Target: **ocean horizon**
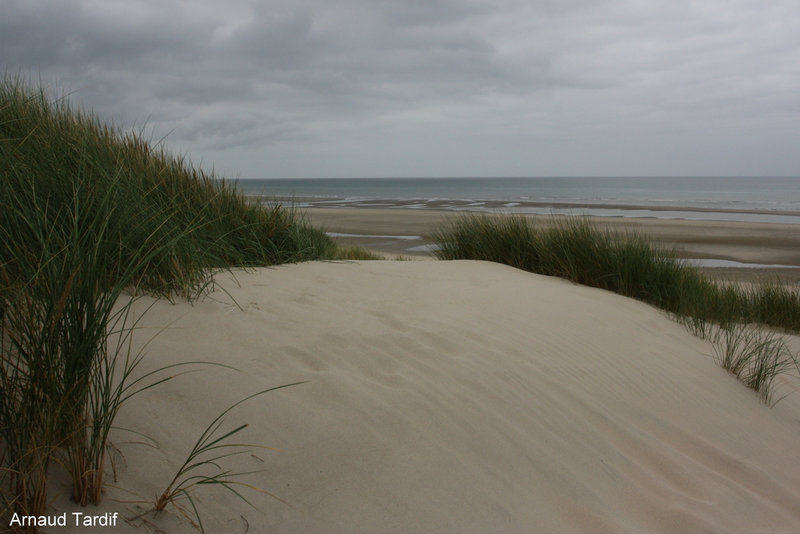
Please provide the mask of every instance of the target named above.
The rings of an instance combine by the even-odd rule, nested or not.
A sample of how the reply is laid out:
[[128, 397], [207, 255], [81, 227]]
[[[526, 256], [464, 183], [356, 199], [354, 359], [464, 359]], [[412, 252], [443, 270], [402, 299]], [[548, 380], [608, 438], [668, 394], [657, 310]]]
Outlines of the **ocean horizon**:
[[270, 199], [290, 199], [298, 207], [322, 206], [333, 207], [367, 207], [547, 214], [580, 214], [597, 216], [666, 218], [673, 219], [720, 220], [800, 224], [800, 177], [682, 177], [542, 177], [520, 178], [489, 177], [479, 178], [326, 178], [304, 179], [240, 179], [234, 182], [242, 194]]

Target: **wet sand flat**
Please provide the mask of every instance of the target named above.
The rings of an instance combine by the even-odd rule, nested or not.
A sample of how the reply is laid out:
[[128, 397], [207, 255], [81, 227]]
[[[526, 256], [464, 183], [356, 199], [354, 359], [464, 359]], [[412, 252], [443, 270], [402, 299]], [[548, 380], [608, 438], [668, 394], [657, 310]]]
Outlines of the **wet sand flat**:
[[[592, 217], [598, 224], [617, 230], [645, 233], [661, 243], [676, 248], [680, 255], [690, 258], [715, 259], [749, 264], [782, 265], [800, 267], [800, 225], [772, 223], [757, 223], [729, 221], [707, 221], [671, 219], [606, 217]], [[306, 210], [314, 224], [338, 235], [336, 240], [346, 245], [358, 245], [385, 254], [429, 257], [433, 254], [425, 248], [433, 243], [432, 235], [437, 226], [459, 216], [460, 212], [389, 207], [373, 208], [334, 208], [310, 207]], [[707, 270], [723, 278], [749, 280], [762, 276], [779, 274], [784, 280], [792, 282], [800, 281], [800, 269], [782, 268], [723, 268]], [[549, 218], [538, 215], [525, 215], [543, 223]]]

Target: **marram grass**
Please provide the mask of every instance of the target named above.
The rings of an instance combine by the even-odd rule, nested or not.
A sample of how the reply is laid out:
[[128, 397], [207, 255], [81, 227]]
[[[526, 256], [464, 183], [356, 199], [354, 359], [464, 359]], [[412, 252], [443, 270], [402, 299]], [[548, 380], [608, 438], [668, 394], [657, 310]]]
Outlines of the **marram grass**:
[[149, 386], [131, 377], [141, 356], [130, 352], [130, 307], [114, 308], [123, 291], [192, 298], [208, 287], [216, 270], [234, 267], [251, 267], [317, 259], [336, 259], [338, 252], [334, 242], [322, 231], [311, 227], [301, 212], [279, 205], [264, 205], [248, 201], [231, 184], [206, 173], [134, 133], [124, 133], [100, 122], [92, 115], [71, 108], [65, 98], [52, 98], [44, 89], [7, 75], [0, 84], [0, 343], [0, 519], [15, 512], [25, 515], [43, 515], [47, 504], [47, 477], [49, 469], [64, 466], [72, 477], [72, 499], [83, 504], [101, 500], [108, 432], [120, 407], [133, 394]]
[[[247, 488], [264, 493], [286, 504], [282, 499], [265, 490], [240, 481], [241, 476], [253, 474], [249, 472], [234, 472], [220, 466], [223, 460], [250, 452], [254, 448], [266, 448], [261, 446], [231, 442], [231, 438], [246, 428], [246, 423], [231, 429], [222, 430], [225, 416], [239, 405], [253, 398], [272, 391], [301, 384], [307, 382], [296, 382], [267, 389], [250, 395], [228, 407], [207, 426], [200, 436], [182, 464], [154, 504], [154, 512], [162, 512], [170, 503], [191, 521], [193, 515], [201, 532], [205, 533], [201, 518], [192, 494], [193, 490], [200, 486], [209, 485], [220, 487], [229, 491], [246, 503], [253, 506], [240, 492], [240, 488]], [[187, 501], [192, 508], [191, 515], [181, 501]]]
[[[710, 280], [699, 270], [676, 258], [673, 251], [659, 246], [642, 235], [605, 231], [583, 217], [553, 218], [537, 225], [532, 219], [521, 216], [496, 216], [468, 214], [456, 218], [438, 229], [435, 236], [438, 246], [437, 256], [441, 259], [475, 259], [498, 262], [536, 273], [565, 278], [581, 284], [608, 290], [643, 301], [665, 310], [696, 334], [708, 337], [712, 333], [720, 363], [769, 402], [774, 377], [798, 366], [797, 356], [791, 353], [773, 329], [800, 332], [800, 293], [777, 283], [766, 283], [750, 289], [718, 284]], [[758, 335], [741, 325], [758, 324], [773, 330]]]
[[772, 385], [775, 378], [779, 375], [790, 371], [797, 366], [797, 359], [792, 353], [779, 333], [774, 330], [761, 328], [750, 325], [736, 325], [716, 331], [714, 341], [715, 359], [723, 367], [752, 389], [759, 393], [764, 402], [768, 404], [772, 403]]
[[[31, 202], [46, 203], [56, 208], [72, 203], [75, 209], [86, 211], [95, 209], [93, 202], [105, 197], [108, 188], [115, 188], [117, 226], [130, 229], [114, 237], [120, 239], [119, 260], [124, 263], [126, 253], [134, 254], [140, 243], [155, 236], [180, 235], [165, 253], [153, 258], [135, 280], [142, 289], [166, 294], [173, 292], [190, 294], [204, 284], [209, 270], [231, 266], [257, 266], [334, 257], [336, 252], [332, 240], [309, 225], [300, 212], [280, 205], [265, 206], [247, 201], [232, 184], [192, 167], [187, 161], [151, 144], [135, 133], [122, 133], [103, 124], [92, 116], [72, 109], [65, 99], [51, 101], [44, 90], [31, 88], [18, 80], [6, 78], [0, 85], [0, 171], [18, 176], [8, 194], [28, 196]], [[81, 195], [74, 199], [74, 183], [77, 178], [86, 182]]]

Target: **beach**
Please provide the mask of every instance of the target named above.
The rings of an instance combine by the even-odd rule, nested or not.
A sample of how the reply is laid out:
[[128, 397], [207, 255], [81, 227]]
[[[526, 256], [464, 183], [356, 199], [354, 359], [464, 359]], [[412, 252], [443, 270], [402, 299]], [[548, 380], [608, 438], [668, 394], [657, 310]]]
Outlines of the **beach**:
[[[717, 364], [717, 346], [692, 334], [662, 310], [622, 296], [493, 263], [478, 261], [433, 261], [434, 231], [460, 213], [431, 209], [309, 207], [304, 214], [344, 245], [358, 245], [398, 261], [318, 261], [218, 274], [208, 293], [195, 303], [140, 297], [133, 306], [138, 320], [131, 352], [145, 357], [137, 373], [151, 383], [170, 373], [173, 378], [135, 396], [123, 406], [111, 436], [115, 472], [100, 506], [87, 512], [67, 500], [69, 481], [52, 473], [50, 488], [63, 488], [49, 508], [54, 518], [71, 519], [77, 511], [122, 533], [155, 532], [225, 532], [328, 533], [351, 532], [563, 532], [567, 533], [796, 532], [800, 521], [800, 373], [794, 369], [776, 379], [770, 405]], [[785, 224], [597, 217], [595, 223], [613, 230], [645, 233], [685, 257], [762, 266], [703, 269], [724, 281], [747, 281], [778, 276], [787, 283], [797, 283], [798, 226]], [[208, 476], [229, 471], [241, 497], [216, 484], [195, 486], [160, 513], [151, 510], [195, 443], [222, 412], [251, 395], [278, 387], [239, 404], [223, 418], [217, 437], [243, 425], [241, 432], [219, 443], [236, 445], [205, 457], [215, 464], [200, 465], [194, 475]], [[800, 354], [800, 335], [785, 337], [794, 354]], [[82, 533], [85, 527], [67, 525], [58, 531]], [[527, 215], [546, 225], [547, 217]]]
[[[701, 265], [715, 265], [704, 270], [716, 278], [738, 281], [750, 281], [778, 276], [785, 282], [793, 284], [800, 282], [800, 225], [756, 222], [620, 217], [590, 217], [594, 222], [614, 230], [642, 233], [669, 247], [674, 247], [681, 257], [705, 260]], [[358, 207], [325, 208], [315, 206], [304, 208], [313, 223], [334, 234], [337, 240], [344, 245], [358, 245], [390, 256], [431, 257], [432, 234], [438, 226], [457, 216], [462, 212], [430, 209], [404, 209], [390, 205], [380, 208]], [[533, 219], [544, 222], [549, 217], [540, 215], [525, 215]]]
[[[227, 367], [197, 364], [169, 372], [178, 376], [134, 397], [120, 411], [112, 437], [116, 474], [95, 514], [120, 513], [121, 521], [111, 532], [194, 532], [190, 503], [182, 501], [187, 517], [172, 507], [157, 515], [149, 511], [201, 433], [219, 413], [247, 396], [270, 387], [305, 382], [250, 399], [225, 416], [222, 431], [248, 424], [233, 442], [254, 444], [243, 454], [218, 460], [221, 468], [250, 474], [238, 479], [264, 491], [236, 487], [253, 506], [217, 486], [197, 486], [191, 493], [206, 532], [431, 532], [610, 532], [796, 532], [800, 521], [800, 377], [795, 373], [777, 379], [773, 408], [715, 363], [712, 346], [651, 306], [604, 291], [487, 262], [471, 261], [306, 262], [218, 275], [214, 291], [195, 304], [141, 298], [134, 307], [142, 316], [134, 337], [134, 351], [145, 350], [140, 374], [181, 362], [217, 362]], [[62, 496], [51, 505], [53, 515], [78, 509]], [[62, 528], [58, 532], [86, 532], [78, 528]], [[55, 478], [50, 487], [68, 484]], [[789, 340], [800, 351], [797, 336]]]
[[[716, 285], [642, 246], [614, 243], [583, 225], [539, 239], [521, 225], [467, 231], [464, 248], [504, 245], [497, 257], [582, 281], [585, 285], [480, 260], [435, 261], [436, 230], [464, 211], [520, 214], [546, 226], [556, 216], [583, 211], [600, 227], [646, 234], [685, 260], [728, 282], [778, 277], [787, 285], [797, 284], [800, 216], [796, 177], [631, 177], [281, 180], [289, 202], [263, 196], [277, 181], [252, 179], [249, 192], [225, 184], [142, 140], [44, 97], [47, 90], [21, 87], [19, 78], [3, 87], [7, 157], [0, 168], [6, 195], [0, 213], [3, 249], [0, 262], [2, 527], [11, 532], [151, 534], [228, 533], [685, 533], [800, 533], [800, 315], [796, 292], [773, 284], [755, 290]], [[337, 246], [329, 239], [375, 251], [382, 259]], [[621, 294], [590, 286], [600, 282]]]

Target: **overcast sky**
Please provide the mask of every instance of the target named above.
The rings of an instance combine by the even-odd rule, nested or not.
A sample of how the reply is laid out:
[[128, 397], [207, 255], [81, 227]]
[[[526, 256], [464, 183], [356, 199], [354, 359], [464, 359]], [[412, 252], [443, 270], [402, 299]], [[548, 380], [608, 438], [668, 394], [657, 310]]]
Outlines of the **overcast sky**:
[[794, 0], [203, 0], [0, 0], [0, 65], [6, 72], [41, 78], [55, 94], [72, 91], [71, 101], [124, 128], [141, 128], [196, 164], [231, 178], [326, 177], [639, 175], [800, 175], [800, 2]]

